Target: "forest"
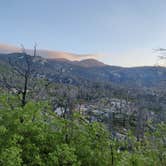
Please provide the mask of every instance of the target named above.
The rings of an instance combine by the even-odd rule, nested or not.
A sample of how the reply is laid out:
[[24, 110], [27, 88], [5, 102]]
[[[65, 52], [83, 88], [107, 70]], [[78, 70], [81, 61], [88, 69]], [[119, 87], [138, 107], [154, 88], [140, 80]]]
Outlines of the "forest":
[[[22, 53], [16, 53], [13, 55], [0, 56], [0, 155], [0, 165], [3, 166], [131, 166], [162, 166], [166, 165], [166, 106], [165, 96], [166, 98], [165, 82], [161, 79], [166, 73], [165, 67], [155, 67], [148, 72], [160, 73], [160, 75], [151, 76], [151, 80], [136, 80], [138, 84], [134, 84], [132, 79], [127, 82], [123, 80], [118, 80], [112, 77], [112, 81], [96, 79], [97, 80], [85, 79], [84, 75], [89, 76], [97, 76], [93, 72], [99, 71], [99, 68], [88, 69], [89, 73], [84, 72], [84, 67], [75, 66], [64, 62], [47, 62], [47, 60], [36, 55], [36, 50], [35, 48], [33, 56], [27, 54], [23, 47]], [[76, 68], [82, 74], [81, 78], [75, 73], [68, 75], [66, 66], [70, 68]], [[51, 73], [47, 63], [57, 66]], [[113, 74], [119, 72], [119, 67]], [[138, 73], [138, 70], [134, 69], [134, 72]]]

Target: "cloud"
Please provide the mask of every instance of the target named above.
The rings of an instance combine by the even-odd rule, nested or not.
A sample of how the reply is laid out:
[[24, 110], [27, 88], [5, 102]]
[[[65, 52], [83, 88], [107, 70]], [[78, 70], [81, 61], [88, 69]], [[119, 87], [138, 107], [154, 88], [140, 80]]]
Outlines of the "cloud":
[[[74, 61], [75, 60], [80, 60], [92, 58], [92, 59], [96, 59], [101, 55], [95, 54], [77, 54], [64, 52], [60, 51], [56, 51], [44, 49], [40, 49], [36, 51], [38, 52], [36, 53], [40, 56], [41, 56], [45, 58], [53, 59], [60, 58], [66, 59]], [[6, 44], [0, 44], [0, 53], [6, 53], [21, 52], [21, 48], [14, 46]], [[29, 54], [33, 55], [33, 49], [26, 49], [26, 52]]]
[[19, 52], [22, 50], [20, 48], [15, 46], [5, 44], [1, 44], [0, 42], [0, 53], [8, 53], [15, 52]]

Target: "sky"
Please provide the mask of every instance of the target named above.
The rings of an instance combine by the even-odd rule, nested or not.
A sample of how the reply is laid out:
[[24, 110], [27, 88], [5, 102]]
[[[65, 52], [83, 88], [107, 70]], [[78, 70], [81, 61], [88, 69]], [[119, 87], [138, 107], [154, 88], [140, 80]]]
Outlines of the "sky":
[[137, 66], [154, 65], [156, 62], [158, 54], [153, 49], [166, 47], [166, 0], [0, 0], [0, 43], [15, 46], [19, 46], [21, 42], [26, 48], [33, 48], [34, 43], [36, 42], [39, 49], [53, 50], [79, 54], [93, 54], [97, 59], [102, 61], [107, 64], [122, 66]]

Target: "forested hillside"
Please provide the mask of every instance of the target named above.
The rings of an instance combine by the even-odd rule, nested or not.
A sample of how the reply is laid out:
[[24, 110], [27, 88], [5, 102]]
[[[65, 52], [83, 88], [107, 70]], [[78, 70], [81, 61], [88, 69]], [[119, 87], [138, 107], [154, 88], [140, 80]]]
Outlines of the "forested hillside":
[[[133, 67], [127, 68], [115, 66], [110, 66], [96, 60], [90, 59], [85, 60], [81, 61], [70, 61], [66, 59], [46, 59], [37, 55], [35, 58], [34, 56], [32, 62], [33, 70], [34, 68], [38, 77], [43, 77], [55, 82], [66, 83], [75, 85], [82, 84], [82, 81], [85, 82], [87, 81], [92, 82], [109, 83], [132, 88], [137, 87], [145, 88], [160, 86], [163, 81], [163, 77], [165, 77], [166, 73], [166, 68], [157, 66], [147, 67]], [[13, 53], [11, 54], [0, 54], [0, 64], [11, 66], [10, 62], [14, 63], [17, 62], [17, 65], [22, 65], [24, 59], [22, 53]]]
[[75, 62], [63, 60], [55, 60], [45, 59], [35, 55], [31, 56], [24, 53], [0, 54], [0, 157], [0, 165], [5, 166], [55, 166], [133, 166], [166, 166], [166, 87], [164, 80], [166, 77], [166, 69], [163, 67], [149, 67], [125, 68], [106, 65], [94, 60], [90, 60], [79, 62]]

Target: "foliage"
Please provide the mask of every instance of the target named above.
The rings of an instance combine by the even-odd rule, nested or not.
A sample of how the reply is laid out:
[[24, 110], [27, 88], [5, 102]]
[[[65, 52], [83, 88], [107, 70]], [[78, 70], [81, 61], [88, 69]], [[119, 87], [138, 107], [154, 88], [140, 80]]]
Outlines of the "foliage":
[[71, 118], [72, 119], [65, 119], [56, 115], [51, 109], [51, 108], [47, 102], [29, 102], [23, 107], [16, 103], [19, 101], [13, 96], [1, 93], [0, 98], [0, 165], [5, 166], [55, 166], [96, 166], [131, 166], [156, 166], [154, 165], [162, 166], [166, 165], [166, 124], [163, 123], [154, 128], [154, 131], [147, 131], [143, 139], [138, 141], [132, 132], [128, 132], [126, 138], [122, 140], [118, 140], [109, 136], [109, 134], [102, 124], [95, 122], [90, 123], [81, 115], [75, 112]]
[[55, 113], [51, 112], [49, 105], [46, 103], [36, 103], [30, 102], [24, 107], [16, 106], [12, 109], [7, 104], [6, 99], [10, 96], [1, 96], [0, 123], [0, 165], [4, 166], [21, 165], [51, 165], [49, 166], [56, 165], [109, 165], [109, 143], [110, 143], [107, 132], [104, 129], [101, 124], [95, 123], [90, 124], [84, 119], [79, 115], [73, 115], [73, 120], [67, 120], [57, 117]]

